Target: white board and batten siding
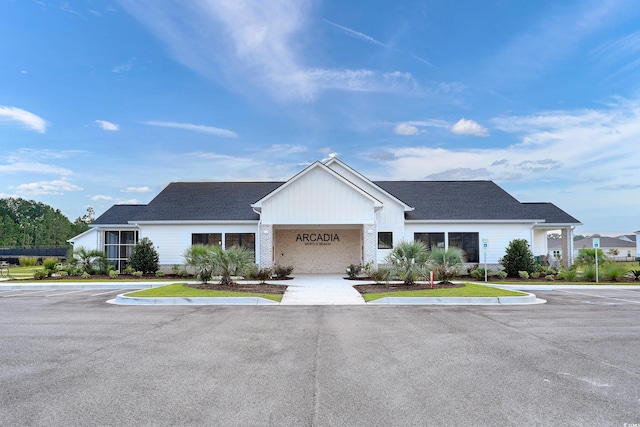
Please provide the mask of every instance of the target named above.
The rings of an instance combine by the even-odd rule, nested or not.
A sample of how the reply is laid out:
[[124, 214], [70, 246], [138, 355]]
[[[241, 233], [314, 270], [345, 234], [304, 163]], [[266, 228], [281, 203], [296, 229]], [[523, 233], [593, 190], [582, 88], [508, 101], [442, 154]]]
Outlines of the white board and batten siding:
[[261, 219], [263, 224], [361, 224], [374, 222], [374, 200], [357, 191], [353, 187], [322, 170], [316, 169], [296, 180], [267, 199], [263, 201]]
[[[152, 241], [158, 252], [160, 257], [159, 263], [162, 265], [184, 264], [184, 252], [192, 245], [192, 234], [196, 233], [200, 234], [215, 233], [256, 233], [256, 256], [259, 257], [260, 251], [259, 244], [258, 225], [257, 221], [254, 223], [213, 223], [191, 224], [171, 224], [170, 226], [166, 224], [140, 224], [140, 239], [147, 237]], [[259, 258], [255, 261], [259, 262]]]
[[[406, 225], [404, 239], [412, 242], [414, 238], [414, 233], [433, 233], [474, 232], [479, 233], [480, 253], [480, 263], [484, 262], [484, 252], [482, 246], [483, 239], [488, 239], [487, 258], [487, 263], [492, 264], [497, 264], [500, 258], [504, 256], [506, 248], [511, 240], [518, 239], [524, 239], [530, 242], [531, 236], [531, 224], [510, 224], [480, 223], [448, 223], [444, 222], [438, 224], [413, 222]], [[445, 246], [448, 247], [447, 235], [445, 233]]]

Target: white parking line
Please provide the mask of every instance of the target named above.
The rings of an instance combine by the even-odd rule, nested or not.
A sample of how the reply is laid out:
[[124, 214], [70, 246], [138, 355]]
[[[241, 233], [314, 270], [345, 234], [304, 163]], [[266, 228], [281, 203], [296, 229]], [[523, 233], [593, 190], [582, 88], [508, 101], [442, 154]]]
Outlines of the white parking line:
[[558, 290], [560, 289], [553, 291], [562, 292], [563, 292], [571, 294], [576, 294], [588, 296], [596, 298], [606, 299], [618, 301], [626, 302], [634, 304], [640, 304], [640, 300], [631, 300], [620, 298], [610, 297], [601, 295], [582, 292], [578, 292], [573, 290]]
[[115, 289], [104, 292], [90, 295], [93, 296], [98, 296], [115, 293], [120, 293], [120, 292], [124, 293], [132, 291], [134, 289]]
[[[46, 292], [50, 291], [50, 289], [45, 289], [47, 290], [41, 290], [28, 292], [24, 292], [16, 294], [10, 295], [2, 295], [3, 298], [7, 298], [19, 296], [25, 296], [39, 293]], [[10, 292], [16, 292], [14, 291], [16, 290], [12, 291]]]
[[45, 297], [52, 297], [57, 296], [70, 294], [83, 292], [87, 292], [87, 290], [85, 289], [80, 289], [82, 290], [77, 290], [69, 291], [61, 293], [48, 295], [45, 295]]

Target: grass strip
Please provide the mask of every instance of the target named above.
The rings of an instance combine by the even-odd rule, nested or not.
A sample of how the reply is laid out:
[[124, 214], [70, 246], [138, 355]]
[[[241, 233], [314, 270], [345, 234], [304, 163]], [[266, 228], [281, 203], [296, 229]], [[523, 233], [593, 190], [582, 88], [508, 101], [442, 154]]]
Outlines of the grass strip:
[[215, 290], [198, 289], [186, 286], [180, 283], [163, 286], [136, 291], [125, 294], [125, 296], [134, 297], [164, 298], [167, 297], [189, 298], [206, 297], [259, 297], [278, 302], [282, 301], [282, 294], [273, 294], [255, 293]]
[[436, 289], [412, 290], [364, 294], [363, 296], [366, 302], [388, 297], [493, 297], [516, 296], [525, 296], [528, 294], [521, 292], [508, 290], [481, 285], [467, 283], [464, 287], [445, 289], [446, 288]]

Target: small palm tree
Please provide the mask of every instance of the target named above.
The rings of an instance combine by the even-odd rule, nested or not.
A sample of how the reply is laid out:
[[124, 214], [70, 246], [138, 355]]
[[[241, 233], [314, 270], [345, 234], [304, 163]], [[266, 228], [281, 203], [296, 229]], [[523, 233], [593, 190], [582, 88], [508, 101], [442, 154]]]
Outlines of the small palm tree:
[[72, 255], [73, 260], [72, 263], [76, 264], [80, 269], [82, 271], [86, 273], [91, 274], [96, 271], [105, 272], [107, 269], [107, 262], [105, 253], [101, 251], [88, 249], [84, 247], [80, 247], [73, 250]]
[[457, 248], [451, 248], [447, 249], [437, 248], [432, 251], [429, 258], [429, 262], [436, 272], [436, 278], [441, 281], [446, 283], [458, 275], [461, 268], [464, 262], [464, 255], [463, 251]]
[[206, 284], [212, 278], [215, 267], [215, 260], [212, 254], [209, 246], [199, 245], [193, 245], [185, 251], [184, 256], [187, 265], [194, 269], [196, 278]]
[[253, 253], [248, 249], [235, 246], [225, 250], [217, 246], [213, 246], [193, 245], [185, 252], [184, 256], [187, 265], [192, 267], [195, 271], [196, 277], [204, 283], [208, 283], [214, 275], [220, 275], [221, 279], [220, 283], [224, 285], [233, 285], [232, 276], [241, 275], [245, 274], [254, 261]]
[[428, 258], [428, 252], [426, 246], [421, 242], [409, 242], [403, 241], [393, 248], [389, 255], [387, 256], [386, 261], [391, 267], [393, 275], [403, 280], [405, 285], [413, 285], [417, 279], [421, 276], [421, 272]]

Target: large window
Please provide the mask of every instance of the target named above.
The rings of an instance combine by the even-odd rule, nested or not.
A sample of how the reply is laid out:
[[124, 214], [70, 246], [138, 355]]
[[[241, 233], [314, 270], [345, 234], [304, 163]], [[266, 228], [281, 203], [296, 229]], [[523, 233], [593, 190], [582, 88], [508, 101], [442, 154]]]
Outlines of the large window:
[[393, 233], [391, 232], [378, 232], [378, 249], [392, 249], [393, 247]]
[[463, 250], [466, 256], [466, 262], [473, 263], [479, 263], [479, 233], [470, 233], [450, 232], [448, 235], [448, 242], [449, 248], [455, 247]]
[[427, 250], [431, 251], [437, 248], [445, 249], [445, 235], [442, 231], [442, 233], [414, 233], [414, 240], [424, 243], [427, 248]]
[[248, 249], [255, 253], [255, 233], [225, 233], [225, 249], [232, 248], [230, 247], [236, 246]]
[[206, 245], [222, 247], [222, 233], [193, 233], [192, 236], [192, 245]]
[[107, 256], [107, 261], [119, 271], [124, 270], [127, 266], [134, 247], [138, 240], [138, 231], [105, 231], [104, 242], [105, 240], [105, 252]]

